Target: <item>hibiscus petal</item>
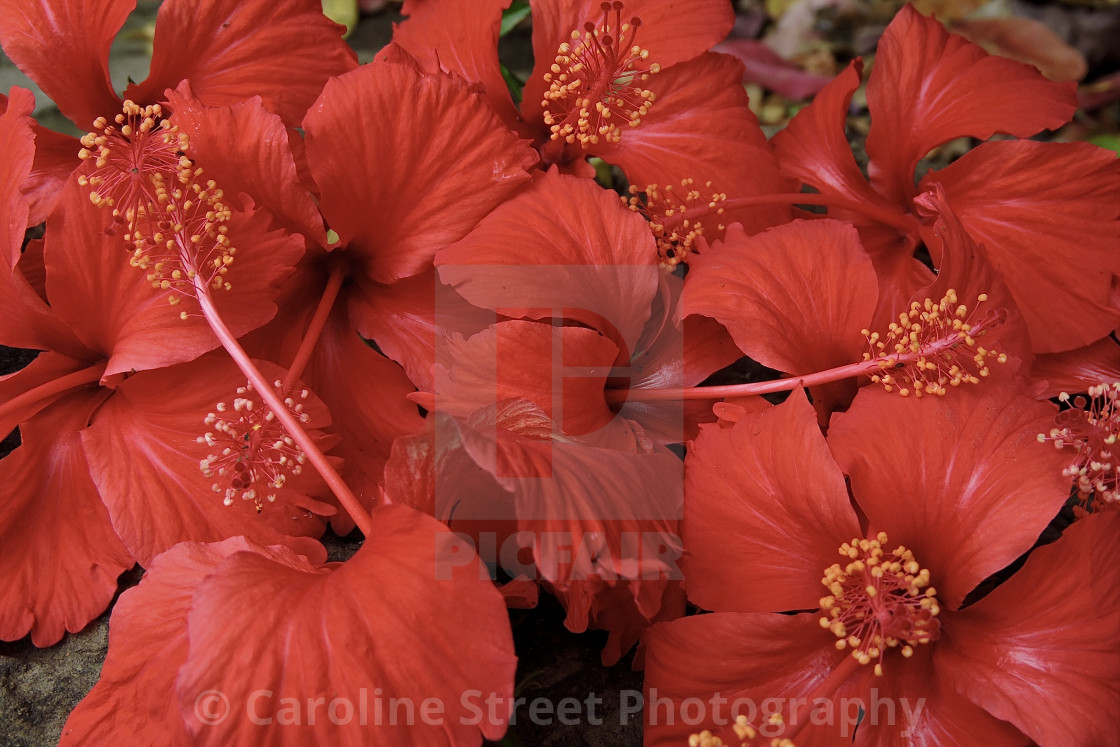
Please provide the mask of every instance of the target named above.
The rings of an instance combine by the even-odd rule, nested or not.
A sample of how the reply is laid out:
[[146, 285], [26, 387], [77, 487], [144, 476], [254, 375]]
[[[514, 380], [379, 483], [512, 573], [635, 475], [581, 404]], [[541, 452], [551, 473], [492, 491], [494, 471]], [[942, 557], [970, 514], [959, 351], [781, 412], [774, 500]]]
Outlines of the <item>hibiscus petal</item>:
[[[537, 156], [503, 125], [484, 100], [460, 81], [446, 75], [423, 74], [412, 64], [373, 63], [330, 81], [303, 124], [307, 132], [307, 153], [312, 173], [322, 192], [321, 209], [331, 227], [362, 261], [366, 272], [376, 282], [387, 283], [425, 271], [437, 250], [463, 237], [488, 212], [528, 178], [527, 171]], [[377, 220], [369, 220], [371, 206], [376, 206]]]
[[1035, 351], [1053, 353], [1089, 344], [1110, 333], [1120, 322], [1120, 314], [1110, 303], [1113, 275], [1120, 275], [1120, 243], [1115, 225], [1120, 212], [1120, 164], [1113, 153], [1084, 143], [1048, 143], [1007, 141], [983, 144], [948, 167], [924, 178], [922, 188], [934, 180], [941, 183], [965, 229], [984, 246], [991, 262], [1001, 274], [1026, 318]]
[[[320, 504], [308, 498], [305, 489], [318, 496], [326, 493], [310, 471], [277, 491], [275, 503], [268, 503], [259, 515], [250, 501], [235, 499], [230, 507], [223, 505], [223, 496], [212, 489], [215, 478], [203, 476], [199, 462], [216, 449], [196, 441], [208, 428], [203, 419], [221, 402], [232, 402], [237, 387], [245, 385], [245, 378], [228, 357], [220, 354], [176, 367], [147, 372], [126, 379], [98, 411], [92, 425], [83, 433], [83, 446], [94, 479], [113, 518], [113, 526], [143, 566], [155, 556], [181, 541], [217, 541], [241, 534], [266, 544], [283, 544], [311, 557], [322, 557], [323, 550], [313, 538], [322, 534], [323, 522], [306, 509], [320, 510]], [[311, 399], [306, 405], [313, 418], [308, 428], [326, 425], [325, 407]], [[283, 370], [258, 361], [268, 379], [283, 379]]]
[[561, 317], [586, 323], [612, 338], [623, 350], [626, 358], [634, 350], [659, 284], [654, 241], [646, 223], [623, 207], [614, 193], [605, 190], [590, 180], [549, 172], [535, 179], [532, 185], [507, 201], [482, 220], [477, 228], [462, 240], [440, 252], [436, 259], [441, 280], [451, 285], [470, 302], [506, 316], [536, 318]]
[[448, 286], [439, 282], [434, 267], [420, 274], [385, 286], [363, 277], [353, 279], [354, 292], [349, 299], [349, 309], [354, 325], [363, 337], [373, 340], [386, 356], [402, 365], [411, 381], [422, 390], [432, 390], [432, 367], [436, 361], [436, 352], [454, 334], [469, 336], [485, 329], [496, 320], [493, 312], [474, 307]]
[[999, 132], [1025, 138], [1044, 129], [1055, 129], [1070, 120], [1076, 108], [1075, 85], [1049, 82], [1033, 67], [988, 54], [959, 35], [949, 34], [938, 20], [922, 16], [910, 6], [904, 6], [892, 21], [879, 42], [876, 65], [867, 89], [868, 106], [875, 120], [866, 142], [872, 186], [892, 200], [903, 205], [914, 193], [915, 169], [920, 159], [938, 145], [958, 137], [967, 136], [986, 139]]
[[[730, 200], [793, 191], [788, 180], [779, 174], [777, 160], [749, 106], [747, 95], [740, 83], [743, 66], [728, 56], [710, 53], [664, 70], [651, 78], [647, 86], [657, 97], [654, 106], [638, 127], [626, 129], [619, 144], [595, 148], [595, 153], [623, 169], [630, 183], [643, 190], [650, 183], [682, 189], [682, 180], [691, 179], [706, 197], [721, 192]], [[741, 223], [750, 234], [789, 221], [790, 206], [779, 204], [726, 209], [722, 214], [703, 219], [706, 238], [719, 238], [718, 224]]]
[[[497, 740], [503, 733], [512, 701], [515, 660], [506, 610], [501, 595], [480, 572], [471, 551], [438, 522], [402, 505], [377, 508], [372, 514], [373, 533], [349, 561], [333, 568], [316, 568], [291, 556], [270, 558], [254, 553], [238, 553], [225, 560], [196, 590], [189, 619], [190, 655], [176, 682], [183, 717], [197, 744], [257, 745], [262, 738], [295, 740], [302, 744], [366, 745], [479, 744], [480, 735]], [[236, 716], [213, 726], [200, 721], [194, 705], [200, 693], [217, 689], [233, 703]], [[284, 722], [293, 713], [290, 698], [297, 699], [298, 721]], [[336, 718], [326, 718], [332, 701]], [[491, 714], [486, 704], [498, 703]]]
[[[137, 745], [177, 747], [190, 745], [189, 735], [181, 718], [174, 687], [175, 674], [187, 659], [189, 642], [187, 624], [194, 589], [229, 555], [245, 551], [270, 555], [275, 553], [238, 536], [217, 544], [180, 543], [154, 559], [138, 585], [125, 591], [115, 603], [109, 629], [109, 648], [96, 685], [67, 718], [60, 742], [60, 747], [117, 743]], [[213, 707], [212, 703], [200, 700], [199, 706]]]
[[517, 112], [502, 74], [498, 57], [499, 34], [503, 12], [510, 4], [510, 0], [488, 0], [466, 3], [456, 0], [406, 0], [400, 11], [407, 19], [394, 27], [393, 42], [427, 65], [460, 75], [467, 81], [480, 84], [490, 105], [499, 116], [512, 127], [518, 120]]
[[[37, 83], [64, 115], [83, 128], [90, 126], [95, 118], [120, 112], [120, 100], [111, 85], [108, 64], [110, 46], [135, 4], [134, 0], [108, 0], [94, 4], [83, 0], [3, 0], [0, 5], [0, 42], [6, 54], [17, 66]], [[66, 65], [59, 64], [59, 59], [66, 59]]]
[[729, 429], [705, 425], [686, 457], [684, 538], [687, 554], [682, 562], [689, 600], [708, 610], [741, 612], [776, 612], [817, 607], [822, 593], [821, 579], [824, 570], [836, 562], [840, 545], [862, 534], [841, 475], [820, 433], [813, 409], [803, 394], [796, 391], [783, 404], [760, 413], [745, 414]]
[[499, 323], [468, 339], [453, 339], [442, 349], [434, 370], [435, 409], [465, 418], [479, 408], [508, 399], [527, 399], [539, 405], [549, 418], [556, 420], [560, 431], [571, 436], [584, 436], [606, 426], [614, 417], [606, 405], [604, 386], [618, 351], [613, 343], [593, 330], [575, 327], [555, 327], [539, 322], [510, 321]]
[[[192, 296], [183, 295], [181, 305], [171, 308], [165, 294], [154, 289], [143, 272], [129, 265], [129, 253], [120, 235], [106, 235], [108, 214], [92, 204], [73, 178], [68, 184], [46, 235], [47, 290], [52, 309], [88, 348], [110, 356], [106, 375], [166, 366], [194, 359], [219, 345]], [[274, 229], [266, 213], [237, 213], [230, 224], [229, 241], [240, 250], [226, 277], [233, 287], [230, 291], [214, 291], [215, 305], [232, 331], [237, 337], [267, 322], [276, 312], [277, 287], [303, 254], [303, 239]], [[187, 312], [189, 319], [180, 319], [180, 312]]]
[[34, 97], [29, 91], [13, 86], [10, 100], [5, 99], [5, 107], [0, 118], [0, 146], [5, 156], [0, 172], [0, 275], [6, 275], [18, 262], [28, 218], [28, 206], [20, 191], [31, 170], [35, 151], [31, 114], [34, 108]]
[[1038, 356], [1032, 368], [1032, 375], [1037, 379], [1044, 379], [1049, 387], [1038, 394], [1037, 399], [1045, 399], [1058, 396], [1063, 391], [1068, 393], [1085, 392], [1088, 388], [1105, 382], [1120, 381], [1120, 343], [1111, 337], [1106, 337], [1089, 346], [1060, 354]]
[[5, 569], [6, 580], [0, 592], [0, 640], [16, 640], [30, 633], [35, 646], [46, 646], [58, 642], [66, 631], [78, 632], [107, 607], [117, 588], [117, 577], [134, 562], [114, 530], [89, 473], [78, 433], [104, 394], [97, 389], [72, 393], [20, 425], [22, 444], [0, 462], [0, 481], [6, 487], [0, 507], [0, 561]]
[[[837, 651], [813, 615], [748, 614], [728, 612], [694, 616], [653, 626], [645, 633], [645, 745], [661, 747], [688, 744], [689, 736], [704, 729], [716, 730], [723, 725], [727, 739], [736, 737], [727, 726], [741, 713], [763, 737], [779, 737], [785, 726], [767, 722], [772, 713], [785, 713], [785, 723], [792, 725], [788, 706], [794, 698], [817, 709], [820, 700], [813, 697], [834, 668], [849, 654]], [[797, 737], [797, 744], [821, 744], [820, 731], [807, 724]], [[813, 714], [803, 707], [799, 717], [802, 724]], [[834, 732], [824, 744], [838, 744]], [[839, 715], [833, 710], [833, 733]]]
[[1069, 458], [1037, 441], [1037, 434], [1049, 430], [1055, 408], [1018, 394], [1013, 386], [983, 383], [955, 388], [943, 397], [904, 398], [877, 388], [863, 388], [847, 412], [834, 415], [827, 438], [838, 463], [849, 477], [854, 497], [869, 520], [869, 536], [885, 530], [891, 543], [907, 546], [924, 569], [928, 568], [942, 604], [955, 610], [971, 589], [1027, 551], [1069, 496], [1069, 479], [1060, 475]]
[[1116, 643], [1116, 632], [1120, 627], [1120, 567], [1115, 562], [1117, 539], [1120, 534], [1120, 514], [1104, 513], [1075, 522], [1056, 543], [1035, 549], [1023, 568], [981, 601], [944, 620], [944, 634], [935, 651], [937, 666], [957, 689], [996, 716], [1012, 722], [1040, 744], [1107, 744], [1116, 740], [1115, 725], [1101, 715], [1118, 713], [1120, 686], [1115, 675], [1120, 669], [1120, 648]]
[[188, 78], [195, 93], [208, 106], [228, 105], [257, 95], [288, 124], [297, 125], [328, 79], [352, 69], [357, 65], [356, 55], [341, 37], [343, 29], [323, 15], [321, 4], [308, 0], [169, 0], [160, 5], [156, 26], [150, 76], [141, 84], [130, 86], [125, 95], [141, 103], [161, 100], [165, 89], [177, 87], [180, 82]]
[[301, 233], [320, 246], [328, 244], [322, 218], [312, 197], [302, 186], [289, 142], [289, 134], [280, 118], [266, 109], [259, 95], [229, 106], [205, 107], [194, 95], [187, 80], [175, 90], [168, 92], [168, 101], [174, 114], [174, 121], [189, 138], [191, 158], [205, 169], [206, 178], [214, 180], [234, 207], [240, 209], [242, 205], [238, 195], [242, 192], [249, 194], [254, 202], [269, 209], [281, 225]]
[[704, 314], [723, 323], [744, 353], [770, 368], [793, 374], [811, 373], [860, 360], [867, 343], [860, 331], [870, 323], [878, 295], [875, 272], [855, 230], [848, 224], [833, 220], [797, 221], [748, 238], [741, 233], [731, 234], [725, 243], [691, 261], [682, 301], [683, 314]]
[[[870, 187], [857, 164], [846, 134], [846, 122], [852, 96], [861, 84], [862, 60], [856, 60], [820, 91], [809, 106], [801, 110], [772, 140], [783, 173], [814, 187], [821, 192], [839, 195], [898, 213], [900, 208]], [[836, 211], [836, 217], [847, 218], [844, 212]]]

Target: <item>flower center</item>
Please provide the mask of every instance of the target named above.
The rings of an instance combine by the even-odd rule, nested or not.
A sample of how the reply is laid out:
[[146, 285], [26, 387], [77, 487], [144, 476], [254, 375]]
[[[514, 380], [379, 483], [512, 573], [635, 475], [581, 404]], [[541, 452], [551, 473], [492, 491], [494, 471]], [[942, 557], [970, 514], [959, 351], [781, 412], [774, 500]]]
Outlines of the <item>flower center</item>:
[[543, 78], [550, 86], [541, 102], [545, 123], [550, 126], [551, 140], [580, 144], [585, 150], [600, 142], [617, 143], [622, 139], [622, 125], [637, 126], [652, 106], [656, 94], [640, 85], [661, 69], [657, 63], [648, 63], [649, 52], [635, 43], [641, 20], [635, 17], [624, 23], [621, 18], [623, 2], [601, 2], [603, 20], [597, 25], [588, 21], [582, 30], [573, 30], [570, 40], [561, 44], [549, 72]]
[[[981, 378], [990, 375], [989, 361], [1007, 362], [1007, 355], [977, 345], [976, 338], [989, 329], [1004, 322], [1007, 314], [1001, 310], [978, 314], [963, 304], [959, 304], [955, 290], [950, 289], [938, 303], [927, 298], [923, 303], [913, 302], [908, 311], [899, 314], [899, 322], [891, 323], [885, 337], [865, 329], [861, 331], [868, 341], [870, 352], [864, 354], [864, 360], [878, 360], [884, 373], [871, 375], [872, 381], [883, 384], [888, 392], [897, 390], [901, 396], [930, 394], [944, 395], [948, 386], [958, 386], [962, 383], [977, 384]], [[987, 301], [987, 294], [977, 296], [978, 304]]]
[[133, 253], [130, 264], [145, 271], [154, 288], [167, 292], [170, 304], [179, 304], [181, 293], [196, 295], [196, 278], [215, 289], [230, 289], [230, 283], [224, 278], [237, 250], [229, 244], [227, 223], [233, 214], [222, 201], [223, 193], [212, 180], [203, 181], [203, 171], [186, 156], [190, 140], [166, 119], [159, 104], [142, 108], [128, 100], [112, 125], [102, 116], [94, 122], [95, 131], [83, 136], [79, 158], [93, 162], [92, 173], [78, 177], [80, 185], [91, 187], [90, 199], [96, 206], [112, 207], [114, 219], [125, 224], [127, 241]]
[[[200, 469], [206, 478], [216, 478], [211, 489], [223, 495], [223, 505], [231, 506], [235, 498], [252, 501], [259, 514], [265, 501], [274, 502], [279, 489], [283, 488], [289, 476], [299, 476], [306, 461], [304, 452], [285, 431], [271, 410], [255, 401], [252, 383], [237, 389], [232, 405], [222, 402], [203, 421], [213, 429], [195, 440], [219, 450], [200, 460]], [[310, 415], [304, 411], [304, 403], [310, 392], [305, 389], [283, 399], [285, 405], [301, 423], [309, 423]], [[277, 393], [283, 395], [282, 382], [278, 380], [273, 383]]]
[[1063, 471], [1063, 475], [1073, 478], [1082, 509], [1120, 508], [1120, 407], [1120, 382], [1089, 387], [1087, 396], [1070, 397], [1065, 391], [1058, 396], [1061, 401], [1072, 405], [1072, 409], [1065, 410], [1055, 415], [1055, 427], [1047, 434], [1038, 434], [1039, 442], [1051, 442], [1059, 449], [1071, 449], [1076, 452], [1073, 463]]
[[112, 124], [104, 117], [99, 117], [93, 122], [94, 131], [83, 136], [80, 141], [83, 147], [78, 153], [80, 160], [93, 162], [93, 168], [88, 175], [79, 176], [79, 185], [91, 187], [90, 199], [95, 205], [113, 208], [113, 216], [131, 222], [136, 219], [136, 210], [156, 200], [150, 178], [155, 174], [176, 173], [181, 157], [181, 141], [186, 137], [163, 116], [163, 110], [159, 104], [142, 107], [129, 100], [124, 102], [122, 113], [116, 115]]
[[887, 555], [883, 548], [887, 541], [886, 533], [880, 532], [875, 539], [856, 539], [839, 547], [839, 554], [849, 560], [843, 565], [835, 564], [826, 570], [822, 582], [831, 594], [821, 599], [821, 627], [830, 630], [838, 639], [836, 649], [851, 648], [853, 657], [861, 664], [875, 663], [875, 675], [883, 675], [882, 658], [887, 648], [900, 647], [903, 657], [913, 656], [913, 646], [938, 640], [940, 633], [939, 609], [935, 589], [929, 586], [929, 571], [920, 567], [910, 550], [900, 546]]
[[[715, 217], [716, 222], [725, 209], [721, 206], [727, 199], [727, 194], [711, 191], [711, 182], [704, 183], [704, 191], [697, 189], [693, 178], [681, 180], [679, 192], [670, 184], [662, 188], [656, 184], [647, 185], [644, 190], [639, 190], [635, 184], [629, 187], [630, 197], [622, 197], [623, 203], [633, 212], [639, 212], [645, 217], [656, 239], [659, 263], [663, 268], [670, 269], [687, 260], [688, 255], [699, 237], [704, 234], [706, 224], [695, 215]], [[717, 222], [715, 226], [721, 233], [725, 227]]]

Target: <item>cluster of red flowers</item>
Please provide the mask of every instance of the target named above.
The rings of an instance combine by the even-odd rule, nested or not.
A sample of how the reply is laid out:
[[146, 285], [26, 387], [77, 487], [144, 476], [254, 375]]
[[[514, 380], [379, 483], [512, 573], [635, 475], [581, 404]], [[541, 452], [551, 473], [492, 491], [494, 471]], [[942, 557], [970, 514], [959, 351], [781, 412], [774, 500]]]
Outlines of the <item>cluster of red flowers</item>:
[[[75, 140], [37, 126], [30, 93], [13, 88], [0, 118], [1, 344], [42, 351], [26, 369], [0, 379], [0, 435], [18, 428], [22, 444], [0, 462], [0, 639], [52, 645], [106, 610], [122, 572], [139, 562], [146, 574], [115, 603], [102, 679], [68, 719], [62, 744], [478, 744], [507, 730], [516, 660], [506, 607], [533, 605], [541, 588], [561, 600], [570, 631], [608, 630], [605, 665], [633, 650], [646, 672], [646, 744], [1117, 744], [1120, 697], [1120, 342], [1120, 160], [1095, 146], [1024, 139], [1067, 122], [1076, 108], [1073, 87], [981, 50], [907, 6], [886, 29], [865, 91], [872, 118], [865, 177], [847, 142], [845, 115], [864, 74], [857, 60], [769, 142], [749, 109], [738, 60], [711, 52], [734, 22], [727, 0], [532, 0], [534, 71], [523, 87], [507, 85], [497, 52], [505, 0], [406, 0], [392, 44], [361, 66], [315, 0], [165, 0], [159, 12], [151, 74], [118, 97], [107, 77], [107, 52], [132, 0], [3, 0], [0, 44], [88, 136]], [[964, 135], [984, 141], [946, 169], [922, 172], [920, 162], [936, 146]], [[745, 355], [777, 373], [773, 379], [703, 385]], [[331, 564], [319, 539], [328, 528], [366, 538], [352, 558]], [[1035, 544], [1063, 508], [1077, 519], [1050, 545]], [[379, 710], [383, 700], [417, 706], [403, 718]]]

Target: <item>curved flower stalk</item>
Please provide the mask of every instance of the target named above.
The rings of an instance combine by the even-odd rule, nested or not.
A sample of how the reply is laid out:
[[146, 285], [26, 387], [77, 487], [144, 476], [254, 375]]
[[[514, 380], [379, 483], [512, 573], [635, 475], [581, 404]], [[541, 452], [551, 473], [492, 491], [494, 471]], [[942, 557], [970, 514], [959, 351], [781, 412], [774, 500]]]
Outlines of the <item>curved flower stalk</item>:
[[[849, 101], [861, 82], [861, 64], [857, 61], [824, 89], [774, 140], [783, 172], [829, 197], [853, 201], [859, 206], [831, 213], [856, 225], [881, 282], [879, 321], [891, 316], [890, 309], [930, 280], [930, 271], [913, 256], [922, 226], [913, 199], [939, 182], [966, 231], [983, 246], [986, 259], [996, 268], [1024, 315], [1035, 352], [1051, 353], [1088, 345], [1115, 329], [1119, 312], [1109, 300], [1114, 276], [1120, 275], [1116, 238], [1120, 189], [1120, 166], [1112, 153], [1083, 143], [1060, 144], [1011, 139], [984, 143], [948, 167], [913, 180], [920, 160], [933, 148], [958, 136], [987, 139], [999, 132], [1022, 138], [1066, 124], [1075, 109], [1073, 85], [1049, 82], [1031, 67], [989, 54], [906, 5], [883, 34], [866, 91], [873, 122], [867, 141], [870, 182], [861, 175], [843, 129]], [[893, 221], [880, 218], [880, 213], [894, 214]], [[941, 258], [931, 249], [935, 266]]]
[[[762, 414], [747, 414], [729, 430], [706, 426], [686, 459], [685, 570], [690, 601], [715, 612], [651, 627], [646, 637], [646, 689], [669, 706], [647, 709], [647, 744], [680, 744], [695, 730], [678, 717], [685, 702], [723, 703], [720, 714], [707, 710], [709, 728], [730, 730], [731, 702], [749, 703], [778, 718], [755, 726], [767, 738], [864, 744], [903, 744], [983, 740], [995, 744], [1022, 742], [1024, 734], [1039, 743], [1106, 742], [1108, 726], [1092, 716], [1118, 697], [1115, 670], [1120, 654], [1105, 632], [1120, 619], [1115, 595], [1102, 600], [1084, 579], [1117, 574], [1104, 560], [1116, 529], [1115, 515], [1095, 517], [1073, 526], [1056, 544], [1036, 549], [1020, 571], [979, 601], [962, 608], [962, 602], [977, 584], [1028, 550], [1064, 502], [1068, 491], [1061, 476], [1061, 455], [1034, 442], [1033, 434], [1052, 409], [1006, 388], [961, 392], [957, 397], [901, 401], [875, 389], [861, 392], [848, 412], [834, 416], [827, 441], [820, 435], [812, 409], [800, 393]], [[845, 475], [866, 527], [848, 498]], [[868, 449], [868, 443], [889, 444], [889, 449]]]
[[633, 400], [676, 397], [707, 398], [754, 395], [808, 386], [823, 419], [850, 403], [860, 379], [867, 378], [904, 396], [943, 395], [950, 387], [977, 383], [993, 374], [999, 379], [1027, 369], [1032, 358], [1021, 318], [1002, 282], [982, 258], [981, 249], [965, 232], [942, 197], [936, 191], [922, 197], [934, 223], [926, 238], [942, 258], [942, 273], [895, 311], [895, 319], [872, 332], [879, 280], [853, 226], [833, 220], [796, 221], [749, 238], [734, 228], [726, 241], [693, 261], [685, 281], [679, 315], [708, 315], [725, 325], [742, 352], [766, 366], [790, 375], [783, 380], [714, 387], [636, 391], [627, 396]]
[[[157, 18], [150, 75], [145, 81], [128, 85], [123, 97], [144, 106], [160, 103], [166, 90], [189, 78], [202, 98], [214, 106], [258, 95], [290, 125], [296, 124], [329, 78], [356, 67], [356, 56], [341, 38], [342, 29], [324, 16], [317, 0], [264, 0], [248, 2], [229, 0], [170, 0], [161, 4]], [[113, 118], [121, 109], [122, 97], [113, 88], [108, 66], [109, 48], [135, 4], [135, 0], [34, 0], [30, 3], [11, 0], [0, 4], [0, 43], [8, 57], [45, 92], [80, 130], [87, 130], [98, 117]], [[62, 186], [79, 163], [73, 158], [79, 147], [74, 139], [39, 129], [41, 143], [29, 192], [32, 196], [32, 225], [41, 222], [52, 209]]]
[[[106, 607], [116, 589], [116, 576], [138, 559], [145, 561], [183, 539], [212, 540], [245, 533], [267, 543], [290, 543], [312, 557], [323, 552], [312, 538], [322, 533], [322, 522], [305, 510], [318, 504], [305, 502], [296, 510], [286, 497], [278, 497], [275, 513], [258, 518], [249, 505], [223, 513], [198, 465], [207, 447], [197, 444], [207, 413], [247, 382], [230, 367], [189, 363], [219, 344], [192, 297], [184, 296], [176, 307], [169, 306], [166, 292], [154, 290], [145, 273], [130, 268], [121, 236], [105, 234], [107, 212], [96, 208], [74, 178], [67, 184], [47, 225], [45, 238], [19, 253], [20, 236], [6, 237], [5, 255], [19, 260], [0, 280], [13, 286], [0, 329], [0, 341], [44, 350], [29, 368], [4, 378], [0, 422], [6, 434], [19, 425], [23, 444], [0, 462], [5, 483], [3, 560], [16, 582], [6, 587], [2, 636], [12, 640], [30, 633], [37, 646], [55, 643], [66, 630], [79, 630]], [[224, 276], [233, 286], [216, 301], [233, 334], [243, 334], [274, 316], [276, 285], [303, 253], [302, 242], [274, 231], [260, 213], [236, 212], [228, 223], [230, 243], [249, 247]], [[124, 418], [130, 429], [109, 461], [100, 459], [84, 432], [110, 413], [127, 414], [133, 403], [147, 400], [142, 412], [175, 424], [171, 430], [157, 430], [153, 419]], [[32, 147], [26, 120], [20, 125], [17, 108], [11, 108], [0, 119], [12, 150], [5, 160], [7, 190], [18, 190]], [[45, 270], [45, 283], [33, 289], [22, 270], [37, 265]], [[21, 232], [27, 205], [10, 226]], [[19, 206], [20, 197], [13, 191], [3, 204]], [[119, 480], [121, 472], [138, 477], [133, 484]], [[207, 401], [194, 401], [192, 395], [215, 392]], [[185, 321], [175, 312], [190, 309]], [[151, 452], [138, 443], [160, 447]], [[209, 494], [208, 504], [194, 501]]]
[[[238, 395], [253, 390], [254, 397], [233, 400], [241, 425], [233, 426], [249, 444], [250, 452], [218, 470], [240, 468], [237, 488], [225, 488], [227, 500], [231, 491], [249, 494], [259, 511], [262, 505], [255, 500], [259, 490], [274, 499], [269, 487], [282, 488], [285, 477], [293, 468], [288, 459], [311, 462], [359, 528], [368, 534], [366, 511], [301, 423], [300, 412], [288, 402], [297, 390], [298, 370], [276, 384], [264, 376], [238, 342], [216, 306], [214, 292], [233, 288], [227, 276], [239, 249], [230, 242], [228, 225], [233, 213], [222, 201], [224, 193], [211, 178], [203, 182], [203, 170], [190, 159], [189, 137], [162, 117], [159, 104], [142, 108], [129, 100], [111, 125], [103, 117], [94, 122], [98, 131], [83, 137], [80, 158], [93, 161], [93, 170], [78, 177], [79, 184], [90, 188], [90, 200], [95, 206], [111, 208], [134, 252], [129, 264], [145, 272], [147, 281], [166, 295], [171, 306], [179, 306], [184, 294], [190, 296], [223, 347], [248, 379], [247, 389], [238, 387]], [[266, 457], [256, 442], [261, 430], [275, 418], [280, 429], [272, 436], [288, 449], [273, 448], [279, 455]], [[257, 398], [266, 406], [265, 421], [244, 425]], [[201, 469], [208, 478], [220, 457], [214, 454], [201, 461]], [[204, 422], [213, 426], [218, 418], [210, 412]], [[205, 443], [213, 447], [213, 433], [206, 434]], [[191, 314], [184, 309], [179, 315], [184, 322]], [[257, 485], [267, 475], [269, 484]], [[250, 466], [262, 459], [260, 469]]]

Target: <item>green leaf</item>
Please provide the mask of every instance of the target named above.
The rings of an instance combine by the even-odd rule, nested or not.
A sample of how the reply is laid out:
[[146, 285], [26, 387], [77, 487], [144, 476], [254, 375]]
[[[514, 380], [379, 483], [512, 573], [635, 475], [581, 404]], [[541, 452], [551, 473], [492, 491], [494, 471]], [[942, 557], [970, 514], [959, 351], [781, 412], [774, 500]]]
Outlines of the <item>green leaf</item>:
[[500, 64], [501, 73], [509, 90], [515, 104], [518, 105], [521, 103], [522, 97], [523, 82], [518, 79], [509, 69], [505, 64]]
[[503, 12], [500, 30], [500, 36], [503, 37], [510, 33], [520, 22], [530, 15], [531, 11], [528, 0], [514, 0], [508, 9]]
[[358, 21], [359, 14], [357, 0], [322, 0], [323, 13], [333, 21], [346, 27], [346, 31], [343, 35], [343, 38], [347, 37], [353, 30]]
[[1088, 138], [1088, 142], [1120, 154], [1120, 135], [1108, 133], [1103, 133]]

